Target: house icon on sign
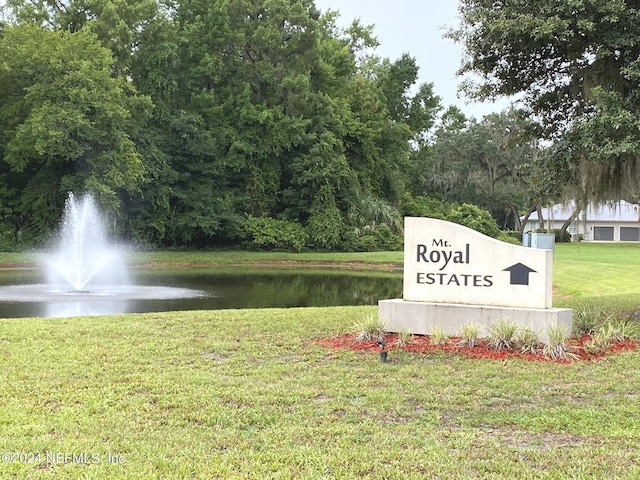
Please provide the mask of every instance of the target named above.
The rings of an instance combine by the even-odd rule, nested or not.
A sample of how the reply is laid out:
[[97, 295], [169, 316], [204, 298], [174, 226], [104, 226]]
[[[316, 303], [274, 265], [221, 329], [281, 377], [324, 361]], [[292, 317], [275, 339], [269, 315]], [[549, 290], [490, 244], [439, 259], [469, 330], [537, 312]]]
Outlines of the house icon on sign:
[[510, 271], [510, 285], [529, 285], [529, 273], [536, 273], [536, 271], [525, 265], [521, 263], [517, 263], [503, 270], [504, 271]]

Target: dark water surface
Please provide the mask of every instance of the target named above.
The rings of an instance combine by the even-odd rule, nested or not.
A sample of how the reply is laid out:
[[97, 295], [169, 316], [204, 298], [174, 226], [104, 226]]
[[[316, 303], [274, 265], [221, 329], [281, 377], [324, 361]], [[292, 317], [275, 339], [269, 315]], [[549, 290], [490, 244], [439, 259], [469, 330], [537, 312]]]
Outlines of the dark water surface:
[[[76, 292], [41, 292], [42, 275], [34, 270], [0, 271], [0, 318], [43, 317], [65, 317], [81, 315], [97, 315], [123, 313], [140, 313], [161, 311], [321, 306], [360, 305], [376, 305], [380, 299], [402, 297], [402, 274], [366, 271], [312, 270], [248, 269], [243, 266], [232, 270], [206, 269], [194, 269], [182, 271], [141, 270], [133, 272], [135, 286], [130, 292], [101, 294], [93, 292], [86, 295]], [[20, 301], [10, 297], [10, 293], [20, 297]], [[193, 295], [187, 294], [185, 299], [184, 289], [188, 289]]]

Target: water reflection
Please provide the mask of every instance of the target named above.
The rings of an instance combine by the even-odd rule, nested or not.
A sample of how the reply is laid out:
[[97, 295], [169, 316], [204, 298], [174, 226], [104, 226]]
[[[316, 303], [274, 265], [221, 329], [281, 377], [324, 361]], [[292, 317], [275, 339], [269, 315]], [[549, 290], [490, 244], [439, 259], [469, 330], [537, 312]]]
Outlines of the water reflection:
[[114, 302], [72, 302], [50, 303], [44, 304], [44, 317], [59, 318], [79, 316], [86, 316], [107, 315], [123, 313], [129, 312], [130, 306], [130, 302], [124, 301], [118, 301]]
[[354, 305], [376, 305], [379, 299], [400, 297], [402, 293], [402, 273], [324, 271], [257, 269], [240, 271], [196, 269], [182, 272], [172, 271], [134, 271], [136, 285], [144, 285], [155, 290], [165, 287], [172, 290], [186, 289], [203, 292], [201, 296], [190, 298], [150, 298], [140, 295], [129, 298], [124, 297], [66, 298], [62, 300], [43, 296], [27, 301], [10, 301], [2, 298], [2, 285], [33, 284], [39, 281], [37, 272], [0, 272], [0, 317], [11, 318], [36, 316], [47, 317], [61, 317], [163, 311], [224, 309]]

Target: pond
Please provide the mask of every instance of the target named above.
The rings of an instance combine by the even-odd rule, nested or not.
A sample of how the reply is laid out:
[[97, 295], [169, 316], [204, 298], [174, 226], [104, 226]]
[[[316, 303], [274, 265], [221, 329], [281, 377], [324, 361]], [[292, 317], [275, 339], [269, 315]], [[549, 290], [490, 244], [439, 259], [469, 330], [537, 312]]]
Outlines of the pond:
[[[0, 318], [47, 317], [60, 317], [165, 311], [226, 309], [356, 305], [376, 305], [379, 299], [402, 297], [402, 273], [370, 271], [311, 270], [302, 269], [288, 270], [238, 267], [233, 269], [145, 270], [134, 271], [136, 294], [116, 293], [85, 295], [81, 292], [57, 292], [54, 296], [40, 289], [41, 274], [33, 269], [0, 271]], [[21, 292], [32, 292], [29, 298]]]

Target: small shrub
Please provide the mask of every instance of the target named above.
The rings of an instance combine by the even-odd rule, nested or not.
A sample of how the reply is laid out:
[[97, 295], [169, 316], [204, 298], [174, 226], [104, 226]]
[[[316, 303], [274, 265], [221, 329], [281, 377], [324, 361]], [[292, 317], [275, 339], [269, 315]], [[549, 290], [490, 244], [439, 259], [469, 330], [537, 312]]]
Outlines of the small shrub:
[[594, 333], [601, 324], [606, 315], [604, 305], [602, 299], [596, 300], [589, 299], [583, 302], [576, 308], [573, 321], [573, 335], [590, 334]]
[[472, 324], [464, 324], [460, 333], [461, 339], [459, 343], [460, 346], [469, 347], [474, 347], [478, 345], [479, 326]]
[[313, 203], [310, 210], [310, 215], [306, 225], [306, 231], [308, 235], [310, 244], [314, 247], [331, 251], [337, 249], [340, 245], [342, 233], [344, 229], [344, 223], [340, 212], [335, 203], [334, 195], [326, 189], [321, 189]]
[[342, 251], [364, 252], [371, 252], [377, 250], [375, 239], [372, 235], [357, 235], [353, 228], [347, 228], [342, 233], [342, 238], [340, 248]]
[[401, 236], [393, 233], [388, 226], [383, 225], [366, 233], [356, 234], [354, 230], [344, 232], [341, 244], [341, 249], [345, 251], [366, 251], [370, 252], [377, 251], [401, 251], [403, 247], [403, 241]]
[[497, 239], [506, 243], [508, 243], [516, 245], [522, 245], [522, 240], [520, 240], [509, 233], [504, 231], [501, 231], [497, 238]]
[[561, 325], [552, 325], [547, 328], [548, 342], [543, 348], [543, 353], [545, 357], [555, 359], [569, 360], [576, 359], [578, 356], [571, 352], [570, 348], [566, 341], [566, 335], [567, 331], [565, 327]]
[[405, 327], [399, 332], [398, 333], [398, 344], [399, 346], [403, 346], [407, 345], [412, 342], [413, 338], [413, 335], [407, 327]]
[[447, 344], [449, 340], [449, 336], [444, 333], [443, 329], [439, 326], [434, 326], [434, 327], [430, 336], [431, 343], [435, 345], [443, 345]]
[[634, 339], [638, 338], [639, 331], [637, 323], [629, 320], [610, 320], [607, 323], [602, 325], [595, 331], [591, 334], [591, 338], [585, 343], [584, 347], [590, 352], [599, 352], [608, 348], [612, 342], [621, 343], [628, 339]]
[[588, 340], [583, 346], [584, 350], [589, 353], [594, 354], [602, 351], [602, 350], [596, 347], [592, 340]]
[[563, 234], [560, 229], [554, 229], [553, 232], [555, 235], [555, 242], [558, 243], [564, 242], [566, 243], [571, 242], [571, 233], [565, 230]]
[[527, 327], [518, 330], [515, 337], [514, 342], [517, 348], [523, 353], [530, 353], [537, 354], [540, 349], [540, 345], [539, 334], [533, 331], [531, 328]]
[[590, 339], [584, 344], [584, 348], [589, 352], [593, 353], [600, 352], [608, 348], [611, 342], [611, 333], [609, 329], [602, 327], [591, 334]]
[[410, 193], [405, 193], [402, 199], [402, 203], [401, 212], [403, 216], [426, 217], [445, 220], [447, 217], [450, 207], [444, 200], [435, 197], [423, 196], [412, 197]]
[[517, 324], [513, 322], [499, 321], [489, 327], [487, 338], [487, 343], [490, 347], [499, 351], [505, 349], [513, 349], [515, 342], [515, 338], [519, 328]]
[[463, 204], [453, 206], [450, 211], [447, 220], [451, 222], [459, 224], [475, 230], [488, 236], [494, 238], [498, 237], [500, 230], [495, 220], [488, 211], [471, 204], [463, 203]]
[[384, 321], [376, 315], [368, 315], [363, 321], [356, 326], [357, 333], [356, 340], [360, 342], [369, 341], [383, 341], [385, 337], [385, 328]]
[[402, 251], [403, 247], [403, 237], [393, 232], [389, 226], [385, 225], [381, 225], [372, 232], [376, 242], [377, 249], [383, 251]]
[[620, 343], [628, 339], [634, 340], [640, 337], [640, 325], [636, 322], [629, 319], [624, 319], [624, 320], [609, 318], [607, 325], [611, 334], [612, 341]]
[[250, 245], [262, 250], [268, 250], [277, 249], [299, 251], [303, 250], [308, 240], [308, 237], [303, 227], [297, 223], [284, 220], [280, 220], [266, 217], [249, 217], [246, 224], [246, 234]]

